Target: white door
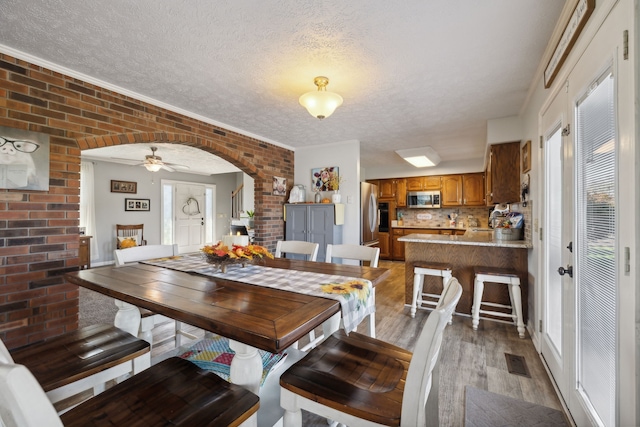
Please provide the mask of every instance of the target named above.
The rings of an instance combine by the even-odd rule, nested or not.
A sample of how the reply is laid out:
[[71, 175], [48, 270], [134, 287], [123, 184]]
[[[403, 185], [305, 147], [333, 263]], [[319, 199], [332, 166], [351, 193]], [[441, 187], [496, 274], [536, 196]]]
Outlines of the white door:
[[[632, 198], [620, 196], [636, 193], [633, 143], [629, 143], [629, 134], [633, 134], [633, 113], [631, 61], [624, 62], [618, 55], [621, 50], [620, 24], [612, 18], [601, 28], [569, 75], [566, 83], [542, 112], [541, 128], [544, 144], [544, 167], [543, 296], [541, 351], [576, 425], [635, 425], [635, 384], [634, 353], [621, 337], [635, 342], [633, 322], [623, 321], [624, 317], [633, 318], [635, 300], [634, 285], [636, 274], [625, 260], [633, 258], [629, 251], [634, 248], [634, 223], [637, 210]], [[624, 81], [626, 89], [618, 90], [620, 80]]]
[[205, 202], [206, 186], [195, 184], [176, 184], [173, 210], [175, 214], [175, 241], [178, 245], [179, 253], [195, 252], [202, 248], [205, 243], [205, 227], [206, 209]]

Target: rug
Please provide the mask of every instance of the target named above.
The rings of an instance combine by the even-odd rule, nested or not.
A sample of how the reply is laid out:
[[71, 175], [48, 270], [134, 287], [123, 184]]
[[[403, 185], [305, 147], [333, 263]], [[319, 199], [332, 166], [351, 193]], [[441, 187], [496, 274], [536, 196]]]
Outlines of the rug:
[[[177, 356], [190, 361], [203, 369], [211, 371], [215, 373], [227, 381], [230, 381], [230, 365], [235, 353], [229, 346], [229, 339], [219, 336], [215, 336], [200, 341], [193, 345], [187, 351]], [[262, 360], [263, 370], [261, 385], [263, 384], [269, 373], [283, 362], [285, 354], [280, 352], [276, 354], [261, 350], [257, 350]]]
[[79, 286], [79, 328], [97, 324], [113, 324], [115, 316], [118, 310], [113, 298]]
[[482, 390], [466, 385], [465, 422], [465, 427], [504, 427], [508, 426], [529, 427], [570, 427], [562, 411]]

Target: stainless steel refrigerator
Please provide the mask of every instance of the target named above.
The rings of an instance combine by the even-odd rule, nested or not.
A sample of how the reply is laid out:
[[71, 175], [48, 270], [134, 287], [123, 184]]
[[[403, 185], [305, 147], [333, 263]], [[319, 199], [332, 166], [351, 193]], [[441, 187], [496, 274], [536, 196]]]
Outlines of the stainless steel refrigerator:
[[377, 202], [378, 187], [373, 184], [362, 182], [361, 185], [360, 197], [361, 203], [361, 233], [360, 237], [361, 245], [370, 246], [379, 246], [379, 239], [378, 230], [379, 224], [378, 201]]

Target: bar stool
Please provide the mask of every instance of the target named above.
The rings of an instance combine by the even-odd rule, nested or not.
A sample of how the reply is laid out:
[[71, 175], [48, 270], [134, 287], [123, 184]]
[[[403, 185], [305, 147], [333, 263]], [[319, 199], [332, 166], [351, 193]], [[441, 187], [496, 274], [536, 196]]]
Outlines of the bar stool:
[[[493, 315], [494, 316], [511, 318], [517, 327], [518, 333], [520, 338], [525, 338], [525, 329], [523, 320], [520, 283], [516, 270], [484, 267], [474, 267], [475, 281], [472, 314], [472, 326], [475, 331], [478, 327], [480, 313]], [[511, 305], [507, 305], [482, 301], [484, 286], [484, 282], [503, 284], [508, 285], [508, 287]], [[481, 305], [492, 307], [510, 309], [512, 313], [481, 309]]]
[[[410, 313], [411, 317], [414, 318], [418, 307], [422, 309], [435, 308], [441, 295], [435, 294], [425, 293], [423, 289], [425, 275], [434, 276], [443, 278], [443, 290], [447, 282], [452, 276], [452, 269], [450, 265], [445, 263], [431, 263], [421, 262], [414, 264], [414, 274], [413, 295]], [[451, 318], [448, 323], [451, 324]]]

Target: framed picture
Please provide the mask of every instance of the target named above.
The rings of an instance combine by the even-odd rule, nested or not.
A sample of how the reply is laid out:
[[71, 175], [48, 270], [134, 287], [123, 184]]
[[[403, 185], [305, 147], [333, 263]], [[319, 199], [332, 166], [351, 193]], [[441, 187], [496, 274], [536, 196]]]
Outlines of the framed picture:
[[150, 199], [135, 199], [125, 198], [125, 211], [150, 211]]
[[521, 156], [522, 162], [522, 173], [526, 173], [530, 171], [531, 167], [531, 141], [529, 140], [523, 145], [522, 150]]
[[132, 182], [115, 180], [111, 180], [111, 192], [118, 193], [124, 193], [137, 194], [137, 182]]
[[11, 189], [45, 191], [49, 191], [49, 184], [50, 172], [49, 168], [50, 148], [49, 135], [41, 133], [0, 126], [0, 189]]
[[336, 165], [332, 167], [328, 167], [312, 169], [312, 186], [311, 190], [314, 192], [321, 191], [329, 191], [336, 190], [339, 188], [334, 188], [333, 184], [335, 181], [337, 176], [339, 176], [339, 169]]
[[273, 190], [272, 195], [282, 196], [286, 195], [287, 181], [287, 179], [283, 177], [278, 177], [274, 176], [273, 179]]

